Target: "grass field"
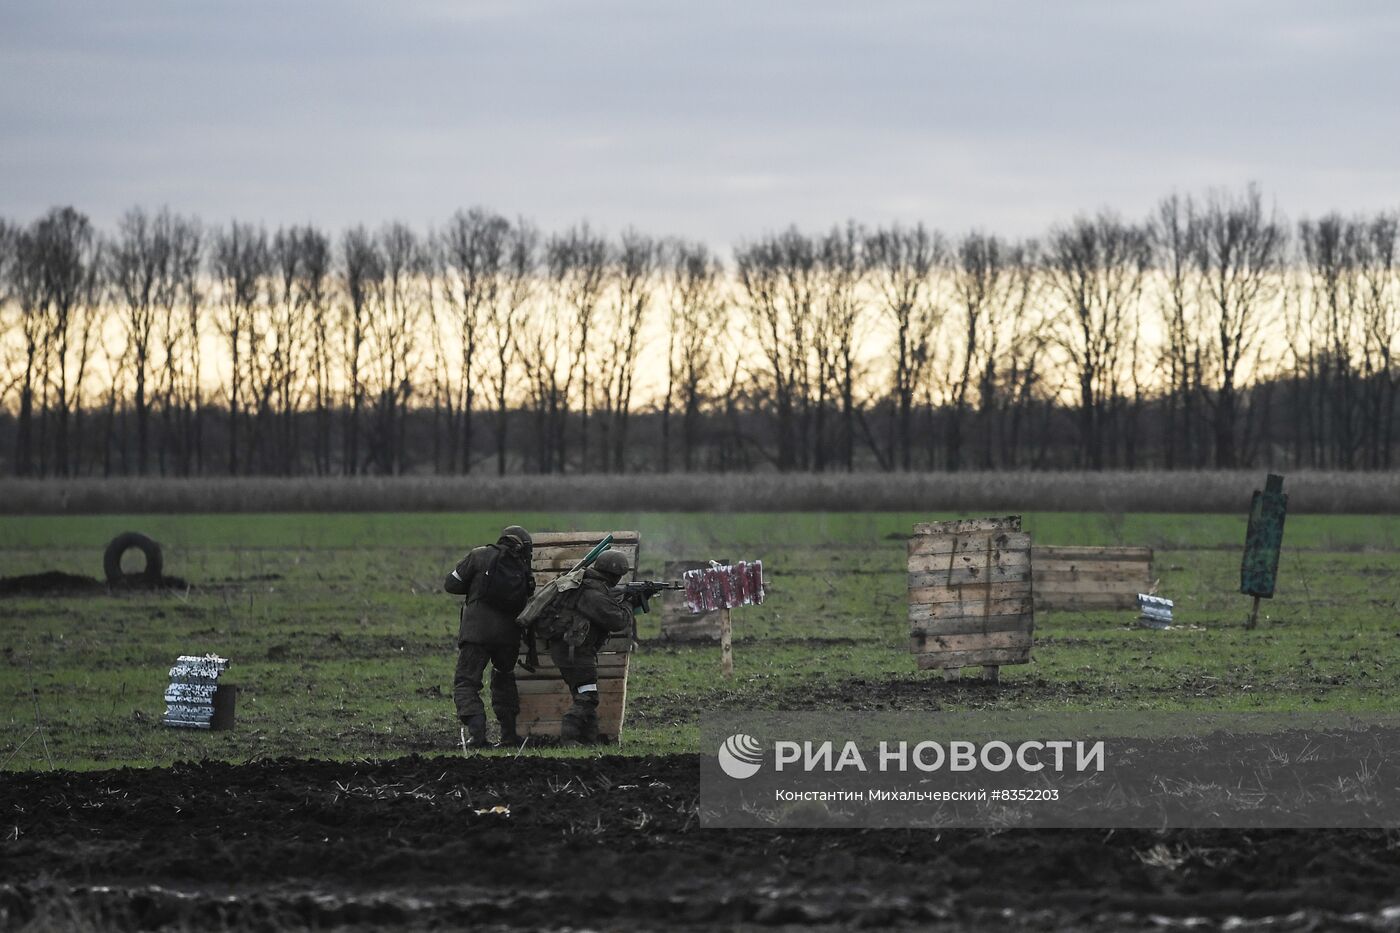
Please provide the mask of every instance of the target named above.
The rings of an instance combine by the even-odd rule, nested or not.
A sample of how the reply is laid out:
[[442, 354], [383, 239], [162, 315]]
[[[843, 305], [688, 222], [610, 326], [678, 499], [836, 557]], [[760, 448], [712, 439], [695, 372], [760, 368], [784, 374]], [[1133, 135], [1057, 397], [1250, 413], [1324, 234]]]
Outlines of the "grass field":
[[[643, 572], [653, 576], [668, 558], [762, 558], [773, 582], [766, 605], [736, 611], [735, 679], [719, 678], [718, 648], [658, 645], [655, 617], [643, 619], [643, 645], [634, 660], [624, 753], [694, 751], [697, 716], [715, 708], [1388, 709], [1400, 683], [1400, 517], [1294, 516], [1288, 520], [1278, 593], [1257, 631], [1242, 630], [1250, 600], [1236, 593], [1243, 516], [1091, 513], [1030, 513], [1023, 522], [1038, 544], [1142, 544], [1154, 547], [1162, 594], [1176, 599], [1181, 628], [1163, 632], [1137, 629], [1132, 613], [1040, 613], [1033, 664], [1004, 669], [1000, 688], [917, 672], [907, 649], [903, 539], [913, 522], [951, 516], [924, 513], [624, 514], [393, 514], [389, 513], [15, 517], [0, 519], [0, 575], [56, 570], [100, 576], [102, 547], [118, 531], [144, 530], [166, 546], [165, 571], [191, 581], [189, 592], [0, 600], [0, 756], [7, 769], [112, 767], [208, 758], [236, 761], [281, 756], [357, 758], [452, 750], [458, 736], [449, 698], [456, 620], [455, 600], [440, 591], [441, 578], [467, 546], [493, 539], [501, 525], [518, 519], [531, 529], [640, 528]], [[241, 687], [236, 731], [204, 734], [164, 729], [158, 725], [167, 671], [176, 654], [208, 652], [234, 660], [228, 678]], [[37, 718], [47, 728], [31, 739]]]
[[[1263, 483], [1263, 470], [1226, 471], [1026, 471], [757, 473], [735, 474], [686, 473], [416, 476], [175, 478], [135, 477], [48, 479], [0, 478], [0, 514], [54, 515], [398, 511], [574, 511], [581, 502], [601, 511], [746, 512], [760, 504], [767, 511], [896, 512], [914, 510], [990, 513], [1027, 510], [1204, 514], [1233, 512], [1247, 506], [1251, 492]], [[1290, 470], [1285, 480], [1291, 514], [1400, 514], [1400, 472]]]

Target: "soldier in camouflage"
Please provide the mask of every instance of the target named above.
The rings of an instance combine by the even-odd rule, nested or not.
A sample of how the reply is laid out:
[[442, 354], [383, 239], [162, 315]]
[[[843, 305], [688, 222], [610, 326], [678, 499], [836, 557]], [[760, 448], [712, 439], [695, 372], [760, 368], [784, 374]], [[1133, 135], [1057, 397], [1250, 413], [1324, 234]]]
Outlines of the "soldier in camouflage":
[[[491, 665], [490, 690], [492, 709], [500, 726], [502, 744], [520, 745], [516, 724], [520, 706], [514, 670], [517, 661], [520, 632], [515, 620], [536, 584], [529, 572], [532, 538], [523, 527], [513, 525], [504, 529], [496, 544], [473, 549], [446, 578], [444, 588], [449, 593], [465, 597], [461, 611], [458, 639], [459, 654], [453, 681], [453, 698], [463, 731], [463, 744], [470, 749], [488, 746], [485, 709], [480, 696], [486, 665]], [[499, 579], [511, 580], [502, 599]]]
[[560, 602], [560, 629], [578, 632], [580, 637], [556, 638], [549, 642], [550, 654], [573, 698], [572, 706], [562, 717], [560, 739], [567, 744], [596, 742], [598, 738], [598, 692], [597, 653], [610, 636], [630, 632], [633, 624], [633, 613], [622, 596], [612, 590], [629, 570], [627, 557], [617, 550], [607, 550], [585, 572], [581, 586]]

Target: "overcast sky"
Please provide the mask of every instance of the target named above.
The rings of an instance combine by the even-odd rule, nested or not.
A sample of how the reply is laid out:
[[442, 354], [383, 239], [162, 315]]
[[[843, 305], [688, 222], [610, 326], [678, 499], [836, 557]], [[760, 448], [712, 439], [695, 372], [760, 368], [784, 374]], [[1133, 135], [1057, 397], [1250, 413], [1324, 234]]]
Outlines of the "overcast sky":
[[197, 213], [207, 221], [315, 222], [332, 228], [402, 219], [421, 227], [440, 223], [459, 206], [484, 205], [556, 228], [585, 217], [611, 233], [627, 226], [726, 244], [794, 223], [815, 230], [850, 217], [868, 223], [921, 220], [954, 233], [975, 227], [1019, 236], [1105, 205], [1140, 215], [1163, 193], [1258, 182], [1289, 217], [1400, 206], [1400, 4], [1291, 2], [722, 2], [294, 2], [69, 2], [2, 0], [0, 21], [0, 214], [26, 220], [54, 204], [73, 203], [106, 227], [133, 203]]

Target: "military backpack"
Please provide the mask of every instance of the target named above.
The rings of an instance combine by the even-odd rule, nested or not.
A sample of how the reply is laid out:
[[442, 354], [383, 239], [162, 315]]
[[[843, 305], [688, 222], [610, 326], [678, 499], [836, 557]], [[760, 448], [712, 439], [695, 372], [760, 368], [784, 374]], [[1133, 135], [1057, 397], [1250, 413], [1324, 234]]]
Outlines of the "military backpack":
[[484, 581], [478, 598], [492, 607], [514, 614], [518, 613], [526, 606], [532, 592], [533, 575], [529, 564], [518, 554], [501, 545], [490, 545], [496, 551], [484, 573]]

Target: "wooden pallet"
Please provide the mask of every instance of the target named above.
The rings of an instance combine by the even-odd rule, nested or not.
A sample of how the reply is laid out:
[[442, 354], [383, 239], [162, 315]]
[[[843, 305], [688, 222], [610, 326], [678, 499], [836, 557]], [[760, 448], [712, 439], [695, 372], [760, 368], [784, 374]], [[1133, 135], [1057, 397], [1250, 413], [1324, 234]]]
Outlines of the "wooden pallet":
[[[538, 669], [533, 674], [517, 666], [516, 674], [521, 704], [517, 725], [520, 735], [558, 736], [563, 714], [572, 705], [572, 696], [542, 644]], [[599, 717], [600, 736], [621, 743], [631, 651], [630, 638], [616, 636], [608, 642], [598, 657]], [[569, 569], [609, 532], [543, 532], [533, 534], [534, 545], [532, 565], [537, 585], [541, 585]], [[635, 570], [640, 547], [638, 531], [611, 531], [613, 541], [611, 547], [627, 555], [630, 566]]]
[[1001, 664], [1029, 663], [1034, 632], [1034, 603], [1032, 597], [1032, 560], [1030, 536], [1021, 532], [1019, 516], [918, 524], [908, 545], [908, 606], [911, 636], [910, 649], [921, 669], [941, 669], [953, 676], [963, 667], [983, 666], [985, 678], [996, 681]]
[[[707, 612], [693, 613], [687, 609], [684, 591], [666, 591], [661, 598], [661, 637], [667, 641], [690, 642], [709, 642], [718, 643], [720, 638], [721, 611], [717, 610]], [[709, 568], [710, 561], [668, 561], [663, 566], [663, 580], [679, 580], [685, 571]], [[719, 559], [716, 563], [727, 564], [727, 560]]]
[[1135, 610], [1137, 594], [1148, 592], [1152, 584], [1152, 549], [1145, 547], [1071, 547], [1037, 546], [1032, 549], [1035, 609], [1046, 611]]

